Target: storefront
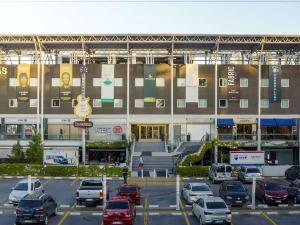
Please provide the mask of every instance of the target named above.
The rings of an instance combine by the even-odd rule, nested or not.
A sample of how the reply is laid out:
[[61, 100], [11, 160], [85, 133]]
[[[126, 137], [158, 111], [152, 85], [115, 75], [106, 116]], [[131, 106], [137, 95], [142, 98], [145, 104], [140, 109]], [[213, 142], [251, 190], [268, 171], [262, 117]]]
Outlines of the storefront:
[[234, 135], [236, 140], [256, 140], [257, 124], [257, 120], [255, 119], [234, 119], [234, 123], [235, 123], [234, 127], [233, 132]]
[[164, 141], [167, 139], [168, 135], [168, 125], [166, 124], [133, 124], [131, 128], [132, 132], [135, 136], [137, 140], [142, 141]]
[[90, 165], [91, 164], [104, 164], [108, 163], [111, 164], [116, 164], [125, 163], [126, 159], [126, 150], [125, 148], [123, 149], [87, 149], [87, 157]]
[[222, 118], [218, 119], [217, 120], [218, 135], [221, 140], [233, 140], [233, 129], [234, 123], [233, 119], [228, 119]]
[[64, 119], [48, 118], [50, 119], [46, 119], [45, 126], [45, 131], [46, 131], [44, 135], [45, 136], [45, 140], [80, 140], [81, 138], [81, 130], [80, 128], [76, 128], [73, 126], [73, 122], [77, 119]]
[[21, 118], [23, 119], [15, 118], [6, 118], [4, 121], [4, 126], [3, 124], [4, 129], [2, 130], [3, 134], [2, 132], [3, 139], [14, 139], [14, 140], [18, 139], [25, 140], [29, 140], [34, 132], [34, 131], [36, 127], [36, 119], [34, 118]]

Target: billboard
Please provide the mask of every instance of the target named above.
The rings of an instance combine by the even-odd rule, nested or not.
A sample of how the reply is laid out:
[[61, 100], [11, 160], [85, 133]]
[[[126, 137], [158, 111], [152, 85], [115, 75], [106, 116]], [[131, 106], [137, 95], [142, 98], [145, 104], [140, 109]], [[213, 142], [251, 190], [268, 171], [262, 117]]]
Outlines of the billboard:
[[44, 162], [45, 164], [54, 165], [78, 165], [78, 152], [75, 150], [44, 150]]
[[156, 100], [156, 65], [150, 64], [148, 65], [144, 65], [144, 102], [155, 102]]
[[281, 101], [281, 65], [270, 65], [269, 68], [269, 102], [272, 103], [280, 103]]
[[265, 152], [261, 151], [230, 151], [230, 164], [233, 166], [260, 166], [264, 165], [265, 159]]
[[72, 64], [60, 64], [60, 100], [63, 101], [67, 102], [71, 102], [72, 98], [72, 92], [73, 74], [73, 69]]
[[236, 67], [234, 66], [228, 66], [227, 69], [227, 81], [228, 101], [231, 102], [239, 102], [240, 97], [239, 94], [240, 93], [239, 88], [239, 82], [238, 75], [236, 71]]
[[17, 95], [18, 101], [23, 102], [27, 102], [29, 99], [30, 81], [30, 64], [21, 64], [17, 66]]

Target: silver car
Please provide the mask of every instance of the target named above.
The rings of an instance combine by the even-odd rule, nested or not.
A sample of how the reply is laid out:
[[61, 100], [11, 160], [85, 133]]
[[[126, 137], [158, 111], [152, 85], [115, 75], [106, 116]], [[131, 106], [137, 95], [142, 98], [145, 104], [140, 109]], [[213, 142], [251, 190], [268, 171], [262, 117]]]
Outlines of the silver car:
[[263, 178], [262, 177], [262, 175], [260, 169], [255, 167], [241, 167], [241, 168], [238, 174], [238, 179], [242, 181], [244, 183], [248, 182], [252, 182], [254, 177], [257, 179]]
[[207, 197], [202, 197], [197, 200], [197, 201], [193, 203], [192, 208], [192, 214], [199, 219], [199, 223], [200, 225], [211, 224], [223, 224], [230, 225], [232, 221], [232, 217], [231, 212], [226, 204], [223, 199], [219, 198], [221, 197], [205, 196]]
[[197, 200], [198, 199], [202, 196], [212, 196], [213, 194], [213, 193], [210, 189], [210, 188], [206, 183], [202, 182], [199, 182], [195, 183], [189, 183], [185, 185], [184, 186], [182, 190], [182, 196], [185, 201], [190, 204]]

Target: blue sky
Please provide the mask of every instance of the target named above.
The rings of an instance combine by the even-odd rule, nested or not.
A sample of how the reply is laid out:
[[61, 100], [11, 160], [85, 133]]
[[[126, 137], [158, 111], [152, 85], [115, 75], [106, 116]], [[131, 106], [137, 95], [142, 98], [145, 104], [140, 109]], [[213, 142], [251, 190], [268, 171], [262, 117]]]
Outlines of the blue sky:
[[6, 22], [1, 24], [0, 34], [15, 33], [13, 34], [22, 33], [90, 33], [187, 33], [210, 34], [228, 33], [229, 34], [300, 34], [300, 3], [286, 3], [282, 4], [278, 3], [88, 3], [45, 3], [41, 4], [35, 3], [0, 3], [1, 19]]

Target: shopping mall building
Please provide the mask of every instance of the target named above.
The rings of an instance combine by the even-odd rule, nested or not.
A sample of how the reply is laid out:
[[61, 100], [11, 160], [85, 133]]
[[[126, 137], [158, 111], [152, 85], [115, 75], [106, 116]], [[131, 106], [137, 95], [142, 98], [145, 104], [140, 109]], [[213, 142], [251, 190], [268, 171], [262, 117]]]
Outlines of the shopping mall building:
[[[78, 103], [78, 96], [83, 91], [82, 84], [85, 88], [85, 95], [88, 99], [93, 111], [88, 120], [93, 122], [93, 127], [86, 131], [85, 140], [90, 141], [114, 141], [130, 139], [141, 141], [164, 141], [166, 145], [175, 147], [188, 139], [192, 141], [199, 141], [207, 134], [225, 141], [238, 143], [243, 150], [260, 150], [265, 151], [266, 160], [278, 164], [294, 164], [299, 162], [300, 76], [300, 36], [270, 35], [178, 35], [174, 34], [122, 35], [0, 35], [0, 116], [1, 120], [0, 141], [1, 157], [5, 157], [17, 139], [21, 139], [21, 144], [26, 146], [34, 128], [40, 128], [45, 148], [60, 150], [74, 150], [79, 156], [82, 143], [82, 130], [73, 126], [73, 122], [79, 120], [74, 114], [74, 108]], [[96, 150], [87, 149], [87, 161], [101, 161], [103, 156]], [[82, 67], [84, 63], [87, 69], [83, 80]]]

